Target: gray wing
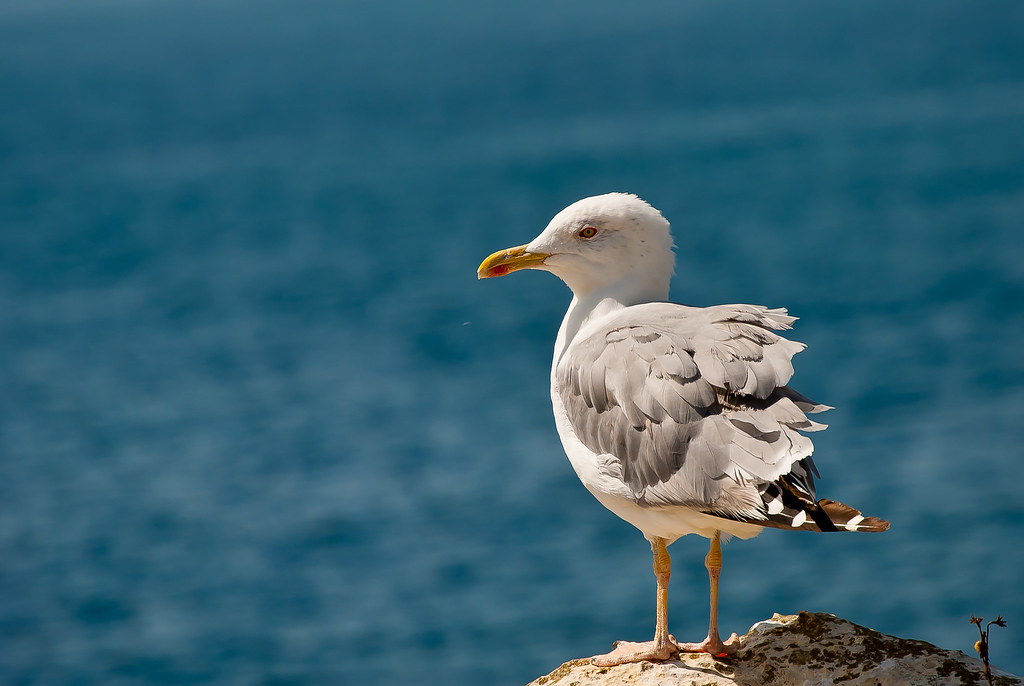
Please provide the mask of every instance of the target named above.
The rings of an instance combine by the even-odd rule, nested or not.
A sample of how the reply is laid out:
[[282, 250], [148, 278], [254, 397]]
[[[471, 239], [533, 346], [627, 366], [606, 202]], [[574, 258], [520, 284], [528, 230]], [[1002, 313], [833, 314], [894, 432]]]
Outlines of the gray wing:
[[653, 303], [629, 307], [602, 321], [601, 329], [573, 342], [557, 364], [555, 378], [560, 396], [577, 437], [593, 452], [612, 456], [605, 468], [630, 488], [637, 502], [646, 505], [683, 505], [734, 518], [757, 520], [768, 518], [764, 497], [765, 488], [787, 474], [799, 494], [813, 500], [812, 442], [799, 432], [825, 429], [804, 414], [830, 408], [815, 404], [786, 386], [793, 373], [791, 358], [805, 346], [778, 336], [774, 330], [789, 329], [795, 320], [783, 310], [740, 304], [698, 309], [669, 303]]

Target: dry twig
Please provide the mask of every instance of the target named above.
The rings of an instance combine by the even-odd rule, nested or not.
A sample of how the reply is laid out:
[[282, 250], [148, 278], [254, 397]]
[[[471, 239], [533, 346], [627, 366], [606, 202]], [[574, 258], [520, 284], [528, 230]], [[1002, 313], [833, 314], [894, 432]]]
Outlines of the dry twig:
[[991, 670], [989, 660], [989, 634], [992, 624], [1002, 627], [1006, 627], [1006, 623], [1001, 615], [991, 621], [982, 630], [983, 617], [976, 617], [972, 614], [970, 622], [978, 627], [980, 638], [975, 644], [975, 648], [984, 664], [985, 670], [985, 676], [989, 686], [993, 685]]

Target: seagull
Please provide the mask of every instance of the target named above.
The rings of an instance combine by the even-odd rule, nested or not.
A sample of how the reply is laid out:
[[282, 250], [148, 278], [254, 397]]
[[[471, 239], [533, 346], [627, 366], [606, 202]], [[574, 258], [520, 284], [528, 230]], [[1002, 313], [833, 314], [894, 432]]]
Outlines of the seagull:
[[[611, 193], [578, 200], [558, 213], [531, 243], [493, 253], [480, 264], [478, 278], [493, 278], [524, 269], [548, 270], [570, 287], [573, 296], [556, 337], [550, 377], [550, 391], [557, 431], [572, 467], [587, 490], [605, 507], [640, 530], [651, 545], [657, 586], [657, 620], [652, 642], [618, 642], [611, 652], [593, 658], [599, 666], [669, 659], [681, 652], [705, 652], [724, 658], [740, 649], [736, 633], [721, 641], [717, 623], [718, 583], [722, 565], [721, 542], [733, 536], [747, 540], [767, 528], [817, 531], [886, 531], [890, 523], [836, 501], [816, 498], [811, 440], [803, 434], [826, 428], [807, 416], [831, 408], [808, 399], [787, 385], [793, 373], [792, 357], [806, 346], [775, 333], [790, 329], [795, 319], [784, 310], [741, 304], [695, 307], [667, 302], [676, 255], [668, 221], [653, 207], [633, 194]], [[711, 539], [705, 562], [710, 584], [710, 618], [707, 638], [697, 643], [678, 643], [667, 628], [667, 598], [671, 564], [667, 546], [690, 533]]]

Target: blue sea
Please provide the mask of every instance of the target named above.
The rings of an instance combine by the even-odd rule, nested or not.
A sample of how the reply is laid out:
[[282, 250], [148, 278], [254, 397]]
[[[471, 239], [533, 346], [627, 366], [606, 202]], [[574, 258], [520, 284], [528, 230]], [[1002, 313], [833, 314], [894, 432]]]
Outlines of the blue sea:
[[[984, 0], [539, 2], [273, 0], [0, 0], [0, 683], [34, 685], [221, 684], [522, 684], [570, 659], [606, 651], [614, 640], [651, 637], [655, 603], [649, 546], [639, 533], [607, 512], [580, 486], [561, 450], [551, 418], [547, 386], [551, 346], [570, 292], [548, 273], [523, 273], [479, 283], [474, 269], [493, 250], [528, 242], [565, 204], [612, 190], [638, 192], [670, 219], [679, 250], [673, 299], [695, 305], [740, 302], [789, 307], [807, 350], [798, 356], [794, 388], [836, 409], [815, 441], [821, 494], [893, 521], [886, 535], [817, 535], [776, 531], [725, 546], [721, 612], [722, 630], [741, 632], [774, 612], [827, 611], [882, 631], [970, 652], [978, 634], [969, 617], [1005, 615], [1009, 626], [992, 630], [992, 662], [1021, 675], [1024, 665], [1024, 4]], [[703, 638], [707, 620], [706, 540], [693, 537], [675, 543], [669, 626], [682, 640]]]

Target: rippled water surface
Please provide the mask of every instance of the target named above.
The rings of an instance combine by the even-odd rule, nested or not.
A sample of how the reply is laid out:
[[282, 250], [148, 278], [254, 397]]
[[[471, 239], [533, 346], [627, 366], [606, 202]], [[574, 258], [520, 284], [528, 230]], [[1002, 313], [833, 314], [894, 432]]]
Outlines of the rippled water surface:
[[[490, 251], [528, 241], [564, 204], [609, 189], [637, 192], [666, 213], [680, 249], [673, 298], [698, 305], [737, 301], [789, 307], [809, 348], [797, 358], [795, 388], [836, 408], [816, 441], [821, 493], [893, 520], [885, 536], [818, 536], [774, 531], [726, 547], [721, 623], [738, 632], [774, 612], [829, 611], [880, 630], [969, 651], [976, 637], [969, 616], [1005, 614], [1010, 626], [993, 631], [993, 662], [1024, 674], [1024, 354], [1024, 9], [1014, 2], [714, 3], [526, 3], [490, 8], [467, 2], [50, 0], [38, 3], [0, 2], [0, 681], [13, 684], [518, 684], [622, 638], [644, 639], [653, 629], [654, 598], [648, 544], [580, 488], [558, 445], [546, 393], [550, 349], [569, 291], [549, 274], [529, 273], [477, 283], [474, 268]], [[698, 639], [706, 626], [705, 541], [675, 543], [670, 618], [675, 635]]]

